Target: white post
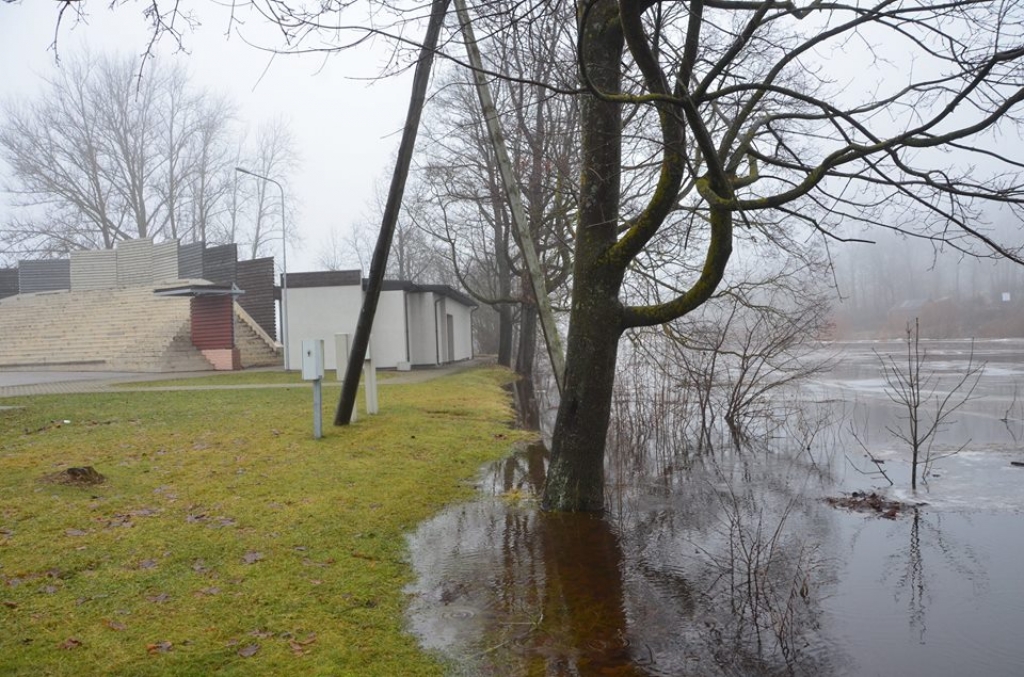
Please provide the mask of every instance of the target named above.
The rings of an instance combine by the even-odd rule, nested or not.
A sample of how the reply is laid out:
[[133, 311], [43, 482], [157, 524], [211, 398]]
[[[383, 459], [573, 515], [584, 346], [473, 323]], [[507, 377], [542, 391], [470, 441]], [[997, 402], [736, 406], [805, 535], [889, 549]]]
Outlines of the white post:
[[373, 343], [371, 335], [371, 342], [368, 347], [363, 369], [364, 377], [366, 404], [367, 414], [377, 414], [379, 410], [378, 404], [377, 383], [375, 362], [373, 358], [372, 345]]
[[[336, 377], [339, 382], [343, 381], [346, 368], [351, 350], [353, 335], [348, 333], [335, 333], [335, 340], [336, 364]], [[353, 406], [350, 422], [354, 423], [357, 419], [357, 407]]]

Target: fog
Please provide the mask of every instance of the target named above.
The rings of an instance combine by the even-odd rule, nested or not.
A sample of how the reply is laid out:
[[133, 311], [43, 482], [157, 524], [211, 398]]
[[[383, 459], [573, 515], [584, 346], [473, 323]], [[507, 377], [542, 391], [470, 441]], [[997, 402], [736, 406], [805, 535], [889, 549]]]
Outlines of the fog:
[[[358, 50], [328, 58], [323, 55], [276, 55], [253, 45], [277, 45], [281, 38], [263, 18], [236, 16], [235, 34], [226, 35], [231, 19], [229, 7], [204, 2], [193, 8], [202, 23], [184, 31], [182, 50], [165, 38], [154, 49], [155, 60], [185, 63], [195, 84], [228, 96], [238, 106], [238, 124], [253, 130], [260, 124], [281, 117], [289, 124], [296, 142], [299, 167], [286, 181], [289, 202], [297, 210], [288, 257], [291, 270], [314, 270], [317, 252], [333, 229], [346, 233], [354, 224], [366, 221], [378, 177], [388, 173], [404, 119], [410, 79], [403, 74], [378, 81], [391, 53], [385, 44], [368, 42]], [[16, 4], [0, 3], [0, 63], [5, 64], [0, 84], [0, 101], [23, 102], [37, 92], [44, 78], [59, 68], [58, 59], [82, 55], [85, 51], [140, 55], [141, 75], [146, 77], [142, 57], [151, 37], [140, 5], [130, 4], [109, 10], [106, 3], [89, 3], [85, 20], [66, 19], [54, 44], [58, 3], [33, 1]], [[11, 196], [0, 190], [0, 217], [10, 215]], [[11, 170], [0, 160], [0, 189], [6, 188]]]
[[[840, 338], [862, 339], [903, 337], [908, 322], [919, 317], [922, 337], [937, 338], [996, 338], [1024, 336], [1024, 266], [1004, 259], [971, 256], [934, 242], [893, 233], [875, 231], [871, 235], [875, 243], [844, 243], [831, 246], [838, 295], [833, 308], [836, 335]], [[1003, 242], [1020, 241], [1020, 230], [1015, 218], [1005, 216], [993, 230]]]

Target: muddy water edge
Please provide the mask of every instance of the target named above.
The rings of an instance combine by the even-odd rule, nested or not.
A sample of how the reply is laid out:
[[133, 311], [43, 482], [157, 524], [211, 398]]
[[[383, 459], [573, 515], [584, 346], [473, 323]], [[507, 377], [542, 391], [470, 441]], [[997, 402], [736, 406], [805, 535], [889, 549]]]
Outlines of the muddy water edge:
[[[990, 342], [973, 348], [988, 365], [981, 389], [938, 440], [925, 489], [910, 493], [905, 451], [884, 430], [901, 416], [884, 393], [874, 353], [887, 344], [848, 344], [833, 369], [774, 402], [772, 415], [746, 433], [741, 442], [724, 433], [698, 451], [686, 444], [685, 406], [671, 401], [654, 406], [634, 387], [618, 394], [608, 461], [607, 511], [603, 516], [547, 514], [537, 508], [547, 458], [543, 444], [522, 448], [483, 472], [479, 500], [451, 507], [420, 527], [410, 540], [416, 582], [410, 586], [409, 626], [425, 648], [440, 653], [456, 675], [913, 675], [1024, 675], [1024, 575], [1024, 469], [1010, 464], [1024, 459], [1024, 394], [1018, 400], [1017, 384], [1024, 384], [1024, 343]], [[902, 506], [894, 516], [836, 508], [824, 500], [856, 491], [878, 492]], [[968, 355], [962, 342], [933, 345], [939, 371], [955, 375]]]

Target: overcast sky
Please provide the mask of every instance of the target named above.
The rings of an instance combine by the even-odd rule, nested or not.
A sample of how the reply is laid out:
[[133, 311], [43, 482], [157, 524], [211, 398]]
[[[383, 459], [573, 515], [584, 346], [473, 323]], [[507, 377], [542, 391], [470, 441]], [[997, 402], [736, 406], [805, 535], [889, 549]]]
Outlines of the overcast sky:
[[[237, 35], [225, 37], [229, 16], [213, 2], [196, 2], [196, 13], [203, 24], [185, 40], [189, 53], [176, 53], [168, 40], [157, 49], [160, 61], [183, 60], [197, 84], [226, 93], [237, 104], [239, 119], [252, 127], [281, 115], [289, 122], [301, 161], [300, 168], [290, 179], [291, 189], [286, 197], [300, 208], [295, 227], [303, 244], [288, 249], [290, 271], [314, 270], [318, 247], [333, 226], [346, 233], [355, 221], [380, 221], [373, 208], [374, 183], [382, 176], [389, 177], [405, 115], [411, 78], [407, 75], [376, 82], [367, 81], [379, 73], [388, 55], [385, 45], [367, 46], [329, 58], [310, 56], [271, 56], [248, 45]], [[14, 5], [0, 2], [0, 99], [29, 96], [55, 67], [53, 45], [57, 2], [32, 0]], [[60, 33], [58, 47], [63, 58], [85, 49], [140, 54], [146, 49], [149, 34], [141, 13], [142, 3], [129, 3], [110, 12], [107, 2], [90, 1], [88, 24], [67, 22]], [[242, 29], [246, 38], [266, 45], [275, 38], [265, 31], [265, 22], [253, 18]], [[0, 194], [0, 204], [7, 203], [7, 196]], [[0, 163], [0, 173], [8, 168]]]

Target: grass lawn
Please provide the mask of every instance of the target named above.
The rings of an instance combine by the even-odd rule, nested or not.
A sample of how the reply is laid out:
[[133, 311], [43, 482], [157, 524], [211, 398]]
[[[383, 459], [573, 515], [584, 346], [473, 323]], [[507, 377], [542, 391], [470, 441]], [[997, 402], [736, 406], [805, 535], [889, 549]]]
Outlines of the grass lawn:
[[[252, 370], [225, 372], [193, 377], [148, 381], [133, 381], [121, 384], [134, 389], [151, 387], [155, 388], [170, 387], [218, 386], [290, 384], [310, 386], [310, 382], [303, 379], [301, 371], [265, 370]], [[401, 375], [401, 372], [377, 370], [377, 382], [384, 383]], [[323, 386], [340, 386], [340, 381], [337, 380], [335, 370], [326, 370], [323, 380]]]
[[[481, 368], [419, 384], [389, 386], [380, 390], [381, 414], [340, 429], [325, 424], [325, 439], [312, 440], [311, 394], [307, 388], [96, 394], [6, 400], [24, 409], [0, 411], [0, 675], [436, 675], [445, 670], [404, 632], [404, 586], [409, 580], [405, 535], [446, 503], [471, 496], [479, 466], [502, 455], [525, 434], [511, 430], [511, 402], [501, 387], [512, 375], [498, 368]], [[107, 480], [95, 486], [66, 485], [46, 480], [69, 466], [94, 466]], [[333, 398], [325, 398], [325, 423], [332, 419]]]

